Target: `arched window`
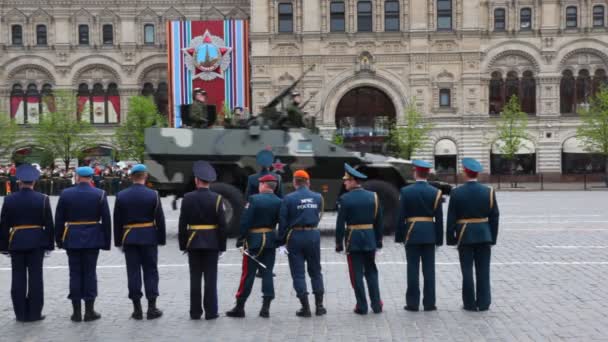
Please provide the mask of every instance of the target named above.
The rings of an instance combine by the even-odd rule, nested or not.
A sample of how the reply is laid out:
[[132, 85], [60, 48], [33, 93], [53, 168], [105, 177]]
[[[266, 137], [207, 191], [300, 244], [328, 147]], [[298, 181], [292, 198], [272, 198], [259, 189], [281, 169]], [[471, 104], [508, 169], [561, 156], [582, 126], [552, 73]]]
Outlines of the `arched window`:
[[501, 72], [496, 71], [492, 73], [490, 82], [489, 97], [489, 114], [493, 115], [497, 115], [501, 113], [504, 105], [504, 83]]
[[582, 69], [584, 70], [580, 70], [576, 82], [576, 103], [577, 105], [585, 103], [589, 103], [589, 98], [591, 95], [592, 90], [591, 87], [591, 80], [590, 75], [588, 70]]
[[522, 78], [521, 82], [521, 86], [522, 90], [520, 99], [521, 107], [522, 111], [528, 114], [536, 114], [536, 87], [535, 80], [531, 71], [525, 71]]
[[560, 83], [560, 109], [561, 113], [574, 113], [575, 111], [574, 105], [575, 87], [575, 80], [573, 74], [570, 70], [566, 70], [562, 72], [562, 77]]
[[332, 1], [330, 4], [330, 32], [345, 32], [345, 6], [343, 1]]
[[47, 44], [47, 29], [45, 25], [37, 25], [36, 28], [36, 44], [39, 46], [46, 46]]
[[575, 28], [578, 26], [577, 7], [573, 6], [570, 6], [566, 8], [566, 27], [569, 28]]
[[42, 109], [41, 113], [47, 113], [55, 111], [55, 103], [53, 95], [52, 86], [53, 85], [48, 84], [44, 84], [41, 91], [41, 101]]
[[278, 31], [282, 33], [289, 33], [293, 32], [293, 5], [290, 3], [279, 3], [278, 8]]
[[372, 19], [372, 5], [371, 1], [359, 1], [357, 4], [357, 32], [370, 32], [373, 30]]
[[494, 10], [494, 30], [497, 31], [504, 31], [506, 27], [505, 9], [503, 8], [498, 8]]
[[17, 123], [21, 124], [25, 123], [25, 107], [24, 109], [25, 104], [24, 100], [25, 98], [25, 94], [21, 85], [16, 83], [12, 88], [10, 96], [11, 98], [10, 102], [11, 118], [16, 120]]
[[153, 84], [148, 82], [149, 83], [145, 83], [142, 89], [141, 94], [143, 96], [152, 96], [154, 93], [154, 86]]
[[91, 90], [87, 84], [80, 84], [78, 90], [78, 115], [81, 120], [88, 120], [93, 124], [112, 124], [120, 122], [120, 96], [117, 83], [110, 83], [105, 90], [101, 83], [96, 83]]
[[13, 85], [10, 95], [10, 103], [11, 117], [19, 124], [36, 124], [40, 122], [40, 116], [52, 110], [54, 110], [52, 94], [52, 85], [48, 84], [44, 84], [40, 92], [38, 86], [33, 83], [29, 83], [25, 91], [20, 84]]
[[23, 35], [22, 26], [20, 25], [12, 25], [11, 28], [11, 41], [12, 45], [17, 46], [22, 46], [23, 44]]
[[593, 27], [604, 27], [605, 19], [605, 11], [604, 6], [600, 5], [599, 5], [593, 7]]
[[104, 24], [102, 28], [102, 37], [103, 45], [113, 45], [114, 38], [113, 25], [109, 24]]
[[517, 96], [521, 101], [521, 97], [519, 93], [520, 82], [516, 71], [511, 71], [507, 73], [507, 76], [505, 84], [505, 97], [504, 101], [507, 102], [511, 99], [512, 96]]
[[79, 45], [89, 45], [89, 29], [88, 25], [84, 24], [82, 24], [78, 26], [78, 41]]
[[531, 30], [532, 28], [532, 10], [529, 8], [522, 8], [520, 11], [520, 30], [524, 31], [525, 30]]
[[593, 89], [593, 95], [594, 95], [599, 92], [602, 88], [608, 85], [608, 79], [606, 75], [606, 71], [603, 69], [597, 69], [594, 74], [592, 87]]
[[399, 2], [396, 0], [389, 0], [385, 2], [385, 31], [400, 31], [400, 22], [399, 17], [400, 13], [399, 6]]
[[149, 45], [151, 45], [155, 43], [155, 26], [152, 24], [145, 24], [144, 27], [144, 44]]
[[160, 113], [165, 116], [167, 115], [168, 93], [168, 86], [166, 82], [159, 82], [157, 88], [155, 89], [153, 84], [149, 82], [145, 82], [143, 87], [141, 91], [142, 96], [152, 97], [159, 112]]
[[452, 30], [452, 0], [437, 0], [437, 30]]

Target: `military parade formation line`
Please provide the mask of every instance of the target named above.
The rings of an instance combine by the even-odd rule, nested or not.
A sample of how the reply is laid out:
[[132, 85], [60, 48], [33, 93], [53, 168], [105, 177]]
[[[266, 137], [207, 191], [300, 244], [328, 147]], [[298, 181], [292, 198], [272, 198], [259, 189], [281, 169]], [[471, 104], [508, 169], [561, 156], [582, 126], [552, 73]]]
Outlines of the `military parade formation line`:
[[[48, 196], [32, 190], [41, 173], [31, 165], [23, 164], [16, 169], [20, 190], [5, 198], [0, 217], [0, 251], [10, 254], [12, 270], [11, 296], [17, 321], [27, 322], [43, 320], [43, 256], [57, 246], [66, 250], [69, 264], [69, 295], [73, 308], [72, 321], [94, 321], [102, 316], [93, 309], [97, 292], [96, 267], [100, 250], [109, 250], [112, 236], [111, 219], [106, 192], [90, 185], [94, 171], [89, 167], [77, 168], [77, 185], [63, 191], [58, 201], [54, 222]], [[265, 149], [256, 156], [262, 170], [249, 178], [247, 190], [248, 201], [240, 223], [240, 233], [236, 244], [243, 254], [242, 273], [236, 295], [236, 306], [225, 314], [230, 317], [245, 317], [245, 302], [251, 292], [257, 271], [261, 277], [263, 301], [259, 316], [270, 317], [270, 303], [274, 298], [273, 270], [277, 251], [287, 256], [294, 289], [302, 307], [295, 314], [301, 317], [312, 317], [304, 270], [310, 276], [315, 302], [315, 314], [319, 316], [328, 313], [323, 304], [324, 288], [320, 254], [320, 231], [318, 227], [324, 208], [323, 195], [310, 190], [311, 177], [305, 170], [297, 170], [293, 176], [294, 191], [282, 198], [280, 176], [269, 169], [275, 156]], [[153, 319], [163, 316], [155, 302], [159, 295], [158, 246], [166, 243], [165, 218], [158, 193], [146, 187], [147, 167], [139, 163], [131, 169], [132, 186], [118, 193], [114, 210], [114, 244], [124, 251], [127, 271], [128, 296], [133, 302], [132, 319], [143, 320], [142, 297], [142, 281], [148, 303], [146, 318]], [[487, 311], [491, 304], [490, 281], [490, 265], [491, 247], [497, 240], [499, 212], [494, 189], [477, 182], [477, 176], [482, 170], [481, 163], [465, 157], [462, 162], [467, 182], [452, 191], [448, 207], [446, 243], [458, 247], [462, 278], [463, 309], [469, 311]], [[226, 251], [227, 232], [222, 196], [208, 189], [217, 177], [215, 169], [207, 161], [197, 161], [193, 167], [196, 189], [184, 197], [179, 217], [178, 248], [188, 254], [190, 278], [190, 318], [211, 320], [218, 317], [217, 278], [219, 256]], [[367, 176], [345, 163], [344, 187], [347, 192], [338, 198], [335, 252], [346, 251], [349, 275], [356, 299], [355, 314], [365, 315], [369, 311], [365, 287], [367, 282], [371, 310], [377, 314], [383, 311], [376, 260], [377, 251], [383, 247], [383, 210], [377, 194], [361, 187]], [[401, 189], [398, 221], [396, 225], [395, 242], [404, 244], [407, 261], [407, 286], [405, 311], [418, 311], [420, 304], [419, 274], [421, 265], [424, 279], [422, 304], [425, 311], [436, 311], [435, 288], [435, 249], [443, 244], [442, 192], [425, 182], [432, 164], [414, 160], [416, 183]], [[201, 298], [202, 278], [205, 292]], [[82, 300], [86, 306], [82, 317]]]

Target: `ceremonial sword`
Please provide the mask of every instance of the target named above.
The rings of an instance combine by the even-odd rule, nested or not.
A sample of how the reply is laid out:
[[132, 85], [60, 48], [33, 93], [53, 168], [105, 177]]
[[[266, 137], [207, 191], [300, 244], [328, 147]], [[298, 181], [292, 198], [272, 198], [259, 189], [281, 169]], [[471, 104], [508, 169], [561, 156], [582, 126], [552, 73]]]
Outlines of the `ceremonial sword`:
[[241, 251], [242, 253], [250, 258], [258, 264], [265, 269], [268, 267], [261, 262], [255, 257], [252, 255], [246, 250], [242, 248], [241, 247]]

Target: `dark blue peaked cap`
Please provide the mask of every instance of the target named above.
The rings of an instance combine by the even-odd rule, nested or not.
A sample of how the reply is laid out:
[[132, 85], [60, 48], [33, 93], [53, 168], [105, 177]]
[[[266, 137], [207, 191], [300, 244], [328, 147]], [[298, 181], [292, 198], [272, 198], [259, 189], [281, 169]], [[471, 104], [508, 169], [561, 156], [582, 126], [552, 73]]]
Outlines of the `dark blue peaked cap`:
[[368, 177], [364, 174], [358, 171], [351, 166], [347, 163], [344, 164], [345, 174], [343, 178], [344, 179], [352, 179], [350, 178], [359, 179], [367, 179]]
[[40, 175], [40, 172], [33, 166], [29, 164], [24, 164], [17, 167], [16, 172], [16, 177], [19, 181], [26, 182], [33, 182], [39, 179]]
[[206, 182], [212, 182], [217, 179], [217, 175], [215, 170], [209, 162], [205, 161], [198, 161], [194, 163], [193, 170], [194, 176], [199, 179]]

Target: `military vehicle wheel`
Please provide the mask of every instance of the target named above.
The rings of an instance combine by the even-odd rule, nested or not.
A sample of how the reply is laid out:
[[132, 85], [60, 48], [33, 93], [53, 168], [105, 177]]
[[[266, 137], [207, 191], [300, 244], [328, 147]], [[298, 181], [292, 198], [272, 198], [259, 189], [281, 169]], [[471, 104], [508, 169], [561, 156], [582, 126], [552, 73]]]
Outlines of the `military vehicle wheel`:
[[236, 237], [239, 233], [239, 228], [241, 216], [245, 203], [241, 191], [232, 185], [224, 183], [212, 183], [210, 189], [223, 197], [223, 202], [225, 210], [225, 214], [227, 223], [227, 232], [229, 237]]
[[381, 204], [383, 208], [384, 235], [391, 235], [394, 231], [394, 223], [396, 222], [399, 208], [399, 193], [397, 188], [390, 183], [378, 180], [371, 180], [364, 183], [363, 186], [366, 189], [377, 193]]

